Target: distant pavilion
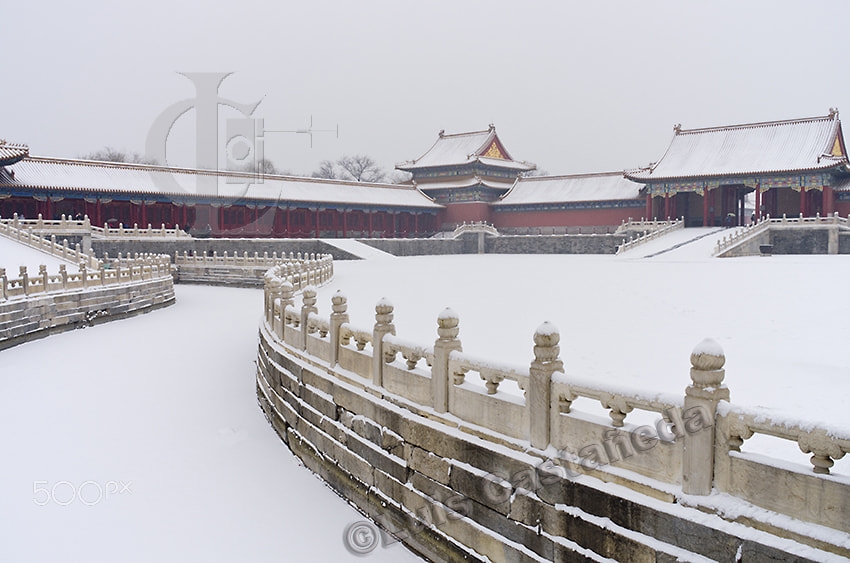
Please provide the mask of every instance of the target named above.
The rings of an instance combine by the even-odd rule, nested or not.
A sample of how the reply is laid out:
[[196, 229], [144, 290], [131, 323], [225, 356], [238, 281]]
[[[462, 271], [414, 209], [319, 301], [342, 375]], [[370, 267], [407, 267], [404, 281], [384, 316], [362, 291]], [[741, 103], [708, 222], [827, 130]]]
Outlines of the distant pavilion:
[[[671, 144], [658, 162], [624, 174], [627, 179], [645, 185], [645, 216], [650, 217], [684, 217], [687, 226], [711, 226], [731, 222], [736, 225], [745, 223], [744, 204], [746, 195], [754, 191], [756, 215], [814, 216], [850, 211], [850, 169], [837, 110], [831, 109], [828, 116], [688, 130], [676, 126]], [[837, 204], [836, 193], [842, 203]]]

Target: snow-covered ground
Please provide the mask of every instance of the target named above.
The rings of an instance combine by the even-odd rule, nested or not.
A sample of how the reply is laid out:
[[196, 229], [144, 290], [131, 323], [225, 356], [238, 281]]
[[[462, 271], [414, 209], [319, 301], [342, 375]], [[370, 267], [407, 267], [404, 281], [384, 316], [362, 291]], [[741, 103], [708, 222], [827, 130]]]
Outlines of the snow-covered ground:
[[[320, 561], [353, 559], [341, 542], [345, 525], [362, 518], [298, 463], [274, 433], [258, 408], [254, 388], [254, 359], [263, 292], [256, 290], [177, 286], [177, 305], [139, 317], [58, 335], [0, 352], [0, 439], [5, 447], [0, 473], [0, 560], [173, 561]], [[561, 354], [567, 371], [620, 385], [681, 394], [689, 381], [689, 351], [707, 335], [717, 340], [727, 353], [726, 380], [734, 403], [826, 423], [846, 432], [850, 427], [850, 411], [845, 409], [850, 361], [844, 346], [850, 303], [837, 293], [850, 272], [850, 256], [788, 256], [712, 259], [709, 253], [719, 232], [650, 259], [644, 251], [616, 256], [533, 256], [473, 255], [336, 262], [334, 282], [320, 289], [319, 314], [328, 315], [331, 294], [339, 288], [348, 294], [352, 324], [368, 329], [374, 322], [374, 304], [384, 295], [394, 303], [398, 336], [428, 345], [436, 338], [436, 316], [448, 305], [460, 313], [460, 338], [468, 355], [526, 367], [532, 358], [532, 334], [543, 320], [552, 321], [561, 331]], [[794, 444], [759, 443], [754, 438], [743, 446], [810, 465]], [[373, 551], [374, 561], [413, 559], [401, 546]], [[838, 473], [850, 474], [847, 458], [836, 463]]]
[[[52, 336], [0, 352], [0, 500], [0, 561], [225, 561], [356, 561], [343, 545], [343, 532], [348, 524], [364, 519], [298, 462], [276, 435], [258, 407], [254, 384], [257, 328], [262, 308], [262, 290], [177, 286], [177, 305], [137, 317]], [[369, 561], [418, 560], [397, 543], [371, 552]]]
[[[319, 314], [328, 315], [331, 294], [340, 288], [348, 297], [352, 325], [368, 329], [374, 322], [374, 304], [386, 296], [394, 305], [398, 337], [428, 345], [436, 339], [436, 316], [448, 305], [460, 315], [460, 336], [466, 354], [511, 365], [527, 365], [532, 360], [533, 332], [545, 320], [553, 322], [561, 332], [561, 354], [566, 371], [621, 385], [683, 395], [689, 382], [690, 351], [707, 336], [722, 344], [727, 357], [726, 380], [734, 404], [768, 409], [777, 415], [820, 422], [847, 433], [850, 428], [850, 411], [842, 407], [847, 396], [850, 359], [846, 352], [846, 319], [850, 318], [850, 303], [835, 292], [850, 275], [850, 256], [780, 256], [717, 259], [709, 256], [721, 231], [650, 259], [638, 250], [619, 256], [585, 255], [477, 255], [405, 258], [386, 261], [336, 262], [334, 281], [319, 290]], [[758, 437], [746, 442], [743, 449], [780, 456], [810, 468], [808, 458], [792, 442]], [[850, 475], [848, 456], [837, 462], [834, 471]]]
[[76, 271], [77, 269], [73, 262], [67, 262], [59, 258], [19, 243], [0, 235], [0, 267], [6, 268], [8, 278], [18, 278], [19, 266], [27, 266], [30, 276], [39, 272], [39, 265], [46, 265], [49, 273], [54, 274], [59, 271], [59, 264], [66, 264], [68, 271]]

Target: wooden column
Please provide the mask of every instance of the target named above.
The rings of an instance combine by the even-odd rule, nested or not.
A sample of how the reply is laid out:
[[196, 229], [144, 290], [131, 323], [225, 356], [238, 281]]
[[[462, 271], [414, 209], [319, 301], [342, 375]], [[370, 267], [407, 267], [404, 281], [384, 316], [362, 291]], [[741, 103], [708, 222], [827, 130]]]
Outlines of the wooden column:
[[670, 214], [670, 198], [668, 193], [664, 193], [664, 215], [663, 220], [667, 220], [669, 218]]
[[648, 222], [652, 220], [652, 195], [648, 192], [646, 196], [646, 201], [645, 218]]
[[373, 215], [373, 210], [370, 210], [366, 213], [368, 213], [368, 234], [369, 238], [372, 238], [373, 228], [373, 223], [372, 219]]
[[342, 213], [342, 232], [343, 238], [347, 238], [347, 218], [348, 210], [343, 208]]
[[834, 192], [832, 188], [827, 185], [823, 185], [823, 212], [824, 216], [831, 216], [834, 212]]
[[761, 215], [762, 197], [760, 187], [760, 183], [756, 183], [755, 202], [755, 210], [754, 210], [757, 220], [761, 220]]
[[182, 208], [182, 214], [181, 212], [182, 219], [181, 228], [185, 230], [189, 229], [187, 225], [188, 221], [188, 214], [187, 210], [188, 206], [184, 201]]
[[801, 186], [800, 193], [800, 213], [803, 217], [807, 217], [806, 204], [806, 194], [805, 187]]
[[703, 227], [708, 227], [708, 210], [709, 190], [710, 189], [706, 188], [703, 193]]

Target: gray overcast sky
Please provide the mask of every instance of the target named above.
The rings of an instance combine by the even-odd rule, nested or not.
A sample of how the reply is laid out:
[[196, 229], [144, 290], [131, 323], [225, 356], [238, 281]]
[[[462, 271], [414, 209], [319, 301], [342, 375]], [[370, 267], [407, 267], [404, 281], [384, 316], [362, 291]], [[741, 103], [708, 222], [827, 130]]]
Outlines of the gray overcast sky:
[[[442, 1], [230, 2], [154, 0], [131, 4], [81, 1], [75, 2], [16, 2], [4, 7], [4, 59], [0, 138], [29, 144], [34, 155], [75, 157], [108, 145], [142, 153], [151, 124], [168, 105], [195, 96], [193, 83], [176, 72], [234, 72], [219, 88], [222, 96], [244, 104], [263, 99], [253, 116], [263, 118], [267, 129], [305, 128], [312, 114], [315, 129], [339, 128], [339, 135], [316, 134], [312, 150], [306, 135], [267, 134], [264, 153], [280, 168], [308, 175], [320, 161], [358, 152], [372, 155], [385, 167], [420, 156], [433, 142], [439, 129], [454, 132], [483, 129], [493, 122], [511, 155], [555, 174], [621, 170], [659, 159], [677, 122], [688, 128], [821, 115], [836, 106], [850, 114], [850, 74], [845, 65], [845, 31], [850, 1], [681, 2], [677, 1], [488, 2]], [[168, 164], [194, 167], [194, 119], [192, 111], [176, 123], [168, 142]], [[234, 110], [222, 110], [222, 117], [240, 117]]]

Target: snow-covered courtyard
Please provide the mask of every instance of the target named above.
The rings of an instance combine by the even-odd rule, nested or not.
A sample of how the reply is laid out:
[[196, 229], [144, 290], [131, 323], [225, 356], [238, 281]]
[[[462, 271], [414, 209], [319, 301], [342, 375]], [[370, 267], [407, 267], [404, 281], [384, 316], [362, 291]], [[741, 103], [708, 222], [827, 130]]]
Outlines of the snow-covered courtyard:
[[[262, 302], [261, 290], [177, 286], [177, 305], [135, 318], [117, 321], [24, 344], [0, 353], [0, 420], [5, 454], [0, 469], [0, 560], [173, 561], [320, 561], [353, 559], [342, 544], [343, 529], [362, 517], [298, 463], [264, 419], [254, 389], [256, 337]], [[331, 294], [340, 288], [348, 297], [352, 325], [371, 328], [376, 301], [385, 296], [393, 302], [398, 336], [427, 345], [436, 339], [436, 316], [448, 305], [460, 313], [460, 335], [466, 354], [518, 366], [531, 361], [533, 330], [546, 319], [561, 331], [561, 355], [567, 371], [616, 384], [682, 395], [688, 382], [690, 349], [707, 335], [717, 340], [727, 353], [726, 380], [734, 403], [821, 422], [844, 433], [850, 428], [850, 414], [843, 408], [850, 365], [845, 344], [850, 305], [838, 292], [850, 272], [850, 256], [787, 256], [710, 259], [715, 234], [673, 251], [643, 259], [671, 244], [651, 243], [621, 256], [519, 256], [487, 255], [377, 259], [335, 263], [335, 279], [319, 291], [319, 313], [327, 316]], [[373, 551], [371, 561], [416, 559], [397, 545]], [[765, 450], [810, 468], [804, 454], [768, 443]], [[834, 467], [838, 474], [850, 474], [844, 459]], [[695, 237], [696, 229], [679, 237]]]

